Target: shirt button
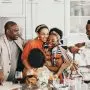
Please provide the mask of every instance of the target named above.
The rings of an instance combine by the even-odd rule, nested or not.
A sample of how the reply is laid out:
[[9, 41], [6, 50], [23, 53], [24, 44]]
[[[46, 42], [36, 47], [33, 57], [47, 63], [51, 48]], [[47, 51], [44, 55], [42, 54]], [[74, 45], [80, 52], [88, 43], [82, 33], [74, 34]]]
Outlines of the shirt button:
[[9, 72], [10, 71], [6, 72], [9, 73]]
[[8, 64], [11, 65], [11, 63]]

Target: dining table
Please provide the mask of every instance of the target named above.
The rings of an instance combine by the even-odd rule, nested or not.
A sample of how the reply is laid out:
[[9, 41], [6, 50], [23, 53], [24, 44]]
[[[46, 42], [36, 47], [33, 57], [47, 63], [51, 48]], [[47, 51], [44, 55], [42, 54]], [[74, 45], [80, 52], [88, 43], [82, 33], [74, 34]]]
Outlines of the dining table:
[[22, 86], [21, 84], [15, 84], [11, 82], [7, 81], [5, 81], [1, 84], [3, 85], [0, 85], [0, 90], [21, 90]]
[[38, 87], [33, 89], [34, 88], [30, 89], [32, 88], [29, 89], [29, 87], [27, 88], [25, 87], [25, 83], [22, 84], [18, 83], [16, 84], [8, 81], [4, 81], [2, 85], [0, 85], [0, 90], [90, 90], [90, 66], [80, 66], [78, 70], [79, 72], [79, 74], [75, 74], [75, 76], [73, 73], [72, 78], [64, 78], [64, 82], [65, 83], [61, 84], [56, 80], [53, 80], [53, 83], [49, 85], [45, 85], [41, 86], [43, 85], [38, 85]]

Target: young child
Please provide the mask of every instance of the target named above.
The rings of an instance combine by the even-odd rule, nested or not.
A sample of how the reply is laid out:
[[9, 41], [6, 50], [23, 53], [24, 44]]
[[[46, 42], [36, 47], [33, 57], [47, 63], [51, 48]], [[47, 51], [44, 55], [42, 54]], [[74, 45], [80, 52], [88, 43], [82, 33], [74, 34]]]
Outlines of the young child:
[[[42, 85], [47, 85], [48, 83], [48, 81], [52, 72], [44, 65], [45, 63], [45, 56], [43, 52], [44, 51], [39, 50], [41, 49], [35, 48], [31, 50], [30, 53], [28, 57], [28, 63], [31, 65], [32, 69], [33, 72], [25, 71], [23, 72], [27, 72], [25, 73], [29, 72], [28, 75], [34, 75], [31, 77], [25, 76], [27, 77], [26, 80], [26, 84], [29, 85], [38, 83], [37, 82], [37, 80], [38, 79], [38, 81], [39, 85], [44, 86]], [[35, 76], [36, 77], [38, 78], [36, 79]], [[29, 81], [29, 84], [28, 83]]]

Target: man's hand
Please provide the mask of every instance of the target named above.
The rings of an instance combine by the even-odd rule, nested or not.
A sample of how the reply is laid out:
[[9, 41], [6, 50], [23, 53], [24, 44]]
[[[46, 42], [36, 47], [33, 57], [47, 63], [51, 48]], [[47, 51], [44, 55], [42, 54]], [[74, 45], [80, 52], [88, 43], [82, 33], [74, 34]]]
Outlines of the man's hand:
[[85, 46], [85, 42], [81, 42], [83, 43], [78, 43], [74, 45], [79, 48], [83, 46]]
[[70, 52], [75, 54], [76, 52], [77, 54], [80, 49], [76, 46], [71, 46], [73, 47], [69, 47]]

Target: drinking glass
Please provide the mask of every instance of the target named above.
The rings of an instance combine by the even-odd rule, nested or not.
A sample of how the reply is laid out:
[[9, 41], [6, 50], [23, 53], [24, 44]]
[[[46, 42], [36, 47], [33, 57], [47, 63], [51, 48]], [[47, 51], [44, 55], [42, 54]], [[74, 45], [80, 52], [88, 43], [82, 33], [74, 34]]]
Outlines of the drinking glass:
[[15, 76], [15, 78], [18, 82], [19, 85], [23, 77], [22, 72], [23, 71], [16, 71]]

